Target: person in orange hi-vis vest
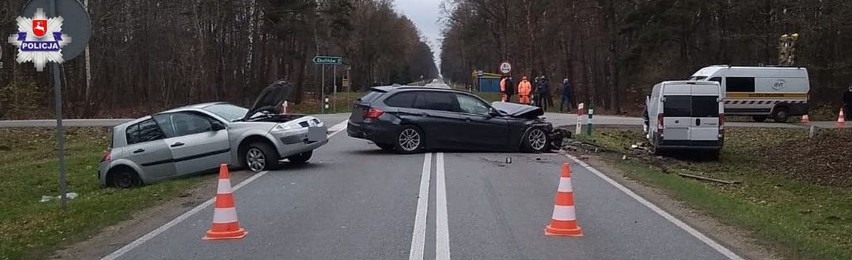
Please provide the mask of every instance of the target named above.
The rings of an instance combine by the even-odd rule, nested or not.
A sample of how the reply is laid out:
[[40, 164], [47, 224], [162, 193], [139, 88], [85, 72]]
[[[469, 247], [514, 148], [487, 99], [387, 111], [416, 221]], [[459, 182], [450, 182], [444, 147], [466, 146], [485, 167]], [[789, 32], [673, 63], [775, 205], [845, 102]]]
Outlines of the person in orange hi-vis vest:
[[528, 77], [524, 76], [518, 86], [518, 92], [520, 99], [520, 103], [523, 104], [530, 104], [530, 96], [532, 89], [531, 83], [529, 82]]
[[505, 76], [501, 79], [500, 84], [500, 91], [502, 95], [501, 100], [503, 102], [507, 102], [508, 100], [508, 98], [506, 90], [506, 84], [508, 79], [509, 78]]

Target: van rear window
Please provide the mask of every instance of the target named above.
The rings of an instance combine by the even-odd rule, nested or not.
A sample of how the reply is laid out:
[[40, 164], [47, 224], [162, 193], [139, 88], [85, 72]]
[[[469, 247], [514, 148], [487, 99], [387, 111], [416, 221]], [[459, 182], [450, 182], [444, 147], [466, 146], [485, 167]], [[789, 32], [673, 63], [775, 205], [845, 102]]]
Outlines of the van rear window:
[[666, 96], [664, 104], [664, 115], [667, 117], [691, 117], [691, 96]]
[[664, 115], [667, 117], [719, 117], [719, 104], [716, 96], [666, 96], [664, 104]]
[[692, 117], [719, 117], [719, 103], [716, 96], [692, 96]]

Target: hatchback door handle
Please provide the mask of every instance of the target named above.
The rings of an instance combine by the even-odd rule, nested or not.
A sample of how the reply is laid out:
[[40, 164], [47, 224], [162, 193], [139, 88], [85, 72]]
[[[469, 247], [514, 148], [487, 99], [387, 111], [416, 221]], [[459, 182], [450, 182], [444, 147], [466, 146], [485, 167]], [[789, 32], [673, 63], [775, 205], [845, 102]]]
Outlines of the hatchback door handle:
[[172, 143], [171, 147], [179, 147], [185, 145], [185, 144], [181, 142], [178, 142], [173, 144]]
[[138, 149], [132, 152], [135, 153], [133, 154], [145, 152], [145, 150], [143, 149]]

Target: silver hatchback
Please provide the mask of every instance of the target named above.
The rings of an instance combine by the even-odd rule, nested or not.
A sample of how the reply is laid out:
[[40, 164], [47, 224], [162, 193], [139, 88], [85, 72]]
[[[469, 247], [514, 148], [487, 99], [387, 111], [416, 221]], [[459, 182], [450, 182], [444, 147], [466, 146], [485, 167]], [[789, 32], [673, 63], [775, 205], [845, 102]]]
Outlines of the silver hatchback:
[[291, 87], [288, 83], [279, 81], [264, 90], [252, 108], [248, 109], [226, 103], [206, 103], [177, 108], [141, 118], [114, 127], [111, 147], [105, 154], [99, 166], [98, 178], [101, 185], [126, 188], [155, 182], [175, 177], [217, 169], [221, 163], [235, 168], [240, 167], [256, 172], [277, 169], [284, 159], [297, 164], [305, 163], [311, 158], [313, 151], [328, 142], [326, 125], [317, 118], [312, 116], [281, 114], [279, 109]]

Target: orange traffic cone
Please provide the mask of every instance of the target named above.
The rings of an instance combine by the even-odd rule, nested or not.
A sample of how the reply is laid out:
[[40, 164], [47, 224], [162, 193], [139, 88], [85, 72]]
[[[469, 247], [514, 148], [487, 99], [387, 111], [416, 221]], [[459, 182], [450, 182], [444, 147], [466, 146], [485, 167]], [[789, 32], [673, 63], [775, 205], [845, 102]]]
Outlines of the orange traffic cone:
[[565, 163], [562, 168], [562, 172], [556, 197], [551, 223], [545, 228], [545, 235], [550, 236], [563, 236], [580, 237], [583, 235], [581, 229], [576, 222], [573, 191], [571, 180], [571, 172], [569, 164]]
[[810, 117], [806, 114], [802, 116], [800, 123], [805, 124], [806, 124], [810, 123], [809, 118]]
[[221, 164], [214, 210], [213, 222], [211, 227], [207, 232], [203, 239], [206, 240], [215, 240], [238, 239], [244, 238], [247, 235], [247, 231], [240, 227], [237, 217], [234, 199], [230, 182], [228, 168], [226, 164]]
[[842, 127], [846, 126], [845, 125], [845, 116], [843, 108], [841, 108], [839, 114], [837, 121], [837, 126]]

